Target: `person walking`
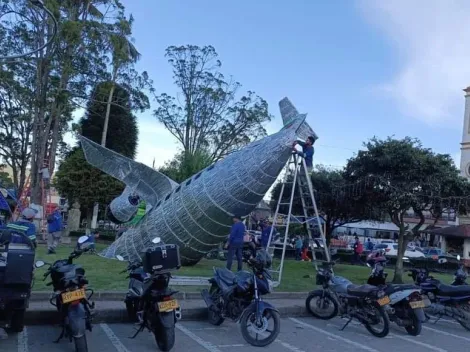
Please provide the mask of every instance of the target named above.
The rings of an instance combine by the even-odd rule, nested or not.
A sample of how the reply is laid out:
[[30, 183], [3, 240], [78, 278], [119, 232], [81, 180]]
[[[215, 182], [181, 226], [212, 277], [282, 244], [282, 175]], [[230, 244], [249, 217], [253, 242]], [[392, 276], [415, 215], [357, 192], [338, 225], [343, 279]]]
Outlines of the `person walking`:
[[355, 242], [353, 246], [354, 255], [353, 256], [353, 263], [351, 264], [357, 264], [362, 265], [362, 262], [360, 257], [363, 251], [363, 246], [358, 237], [357, 235], [355, 238]]
[[63, 228], [62, 217], [57, 207], [55, 207], [52, 213], [47, 217], [48, 229], [48, 236], [47, 240], [48, 250], [48, 254], [56, 254], [55, 250], [58, 245], [59, 244]]
[[241, 216], [237, 215], [233, 215], [233, 220], [234, 224], [232, 226], [229, 238], [227, 245], [228, 247], [227, 259], [227, 263], [226, 268], [231, 271], [234, 254], [236, 256], [238, 265], [238, 271], [241, 271], [243, 267], [243, 256], [242, 258], [243, 250], [243, 243], [245, 232], [246, 231], [245, 226], [241, 220]]

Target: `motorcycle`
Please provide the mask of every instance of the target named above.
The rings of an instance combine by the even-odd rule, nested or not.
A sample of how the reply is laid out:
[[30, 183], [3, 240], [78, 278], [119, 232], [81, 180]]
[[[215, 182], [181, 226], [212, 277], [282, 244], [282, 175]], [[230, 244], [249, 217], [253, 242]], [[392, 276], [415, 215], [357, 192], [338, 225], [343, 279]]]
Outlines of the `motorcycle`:
[[60, 314], [61, 318], [62, 331], [58, 339], [53, 342], [57, 343], [63, 338], [68, 337], [70, 342], [74, 341], [76, 352], [88, 352], [88, 348], [86, 336], [86, 330], [92, 331], [92, 311], [96, 305], [90, 300], [94, 293], [92, 289], [86, 287], [88, 281], [85, 277], [85, 271], [81, 265], [73, 264], [73, 260], [78, 258], [89, 249], [87, 241], [88, 236], [81, 236], [78, 240], [77, 246], [67, 259], [60, 259], [51, 264], [45, 262], [40, 260], [36, 261], [35, 267], [38, 268], [48, 265], [49, 267], [44, 276], [45, 281], [50, 275], [51, 281], [46, 286], [53, 286], [54, 292], [50, 299], [50, 303], [56, 307]]
[[[324, 320], [329, 320], [335, 317], [339, 314], [349, 319], [340, 330], [342, 331], [348, 326], [352, 319], [356, 319], [365, 326], [368, 331], [373, 335], [377, 337], [384, 337], [388, 335], [390, 322], [387, 314], [385, 308], [391, 301], [382, 288], [370, 285], [355, 285], [348, 280], [342, 277], [334, 275], [332, 269], [336, 262], [323, 262], [322, 266], [318, 270], [316, 276], [316, 284], [322, 286], [322, 288], [310, 292], [306, 300], [306, 309], [314, 317]], [[379, 330], [375, 330], [376, 325], [380, 324], [383, 321], [383, 328]], [[332, 311], [323, 315], [321, 312], [326, 310], [332, 307]], [[317, 299], [315, 310], [312, 307], [312, 300]]]
[[426, 321], [426, 317], [424, 311], [425, 306], [430, 304], [429, 300], [422, 297], [420, 287], [413, 285], [403, 285], [387, 284], [386, 279], [388, 275], [383, 269], [387, 261], [384, 254], [382, 254], [371, 259], [366, 263], [372, 270], [367, 282], [367, 284], [375, 286], [382, 287], [390, 299], [390, 303], [384, 307], [390, 320], [400, 326], [404, 327], [408, 334], [414, 336], [418, 336], [422, 329], [422, 323]]
[[[4, 327], [15, 332], [21, 332], [24, 328], [24, 317], [26, 309], [29, 304], [29, 300], [33, 283], [33, 272], [34, 266], [35, 248], [28, 236], [21, 232], [15, 232], [13, 233], [8, 230], [2, 230], [0, 234], [0, 320], [5, 321]], [[22, 243], [14, 243], [13, 236], [17, 236], [21, 237]]]
[[[244, 253], [243, 261], [250, 267], [251, 271], [240, 271], [235, 273], [225, 268], [214, 268], [214, 277], [208, 280], [211, 286], [209, 290], [203, 289], [201, 294], [208, 308], [209, 322], [214, 325], [221, 325], [227, 317], [240, 324], [242, 335], [246, 342], [253, 346], [262, 347], [269, 345], [276, 339], [280, 331], [280, 315], [278, 310], [269, 303], [262, 300], [261, 296], [270, 293], [272, 289], [271, 276], [267, 270], [271, 267], [272, 260], [269, 254], [264, 250], [259, 250], [255, 258], [249, 253]], [[269, 329], [269, 319], [273, 320], [274, 327]], [[252, 331], [256, 334], [253, 338], [248, 332]], [[258, 339], [261, 335], [262, 339]]]
[[[146, 328], [153, 333], [158, 347], [161, 351], [168, 352], [173, 348], [175, 341], [175, 323], [181, 319], [181, 309], [177, 300], [172, 297], [179, 291], [173, 291], [168, 288], [171, 277], [171, 270], [181, 268], [179, 252], [179, 247], [175, 245], [166, 245], [162, 243], [160, 238], [156, 237], [151, 242], [156, 245], [148, 248], [139, 262], [129, 263], [128, 268], [121, 273], [128, 271], [130, 280], [128, 292], [125, 301], [129, 318], [133, 321], [137, 320], [139, 327], [136, 332], [131, 338], [134, 338]], [[121, 256], [117, 254], [116, 258], [121, 261], [126, 260]]]
[[[461, 326], [470, 331], [470, 285], [446, 285], [428, 274], [432, 271], [426, 268], [414, 268], [407, 270], [416, 284], [420, 286], [422, 291], [432, 303], [426, 310], [427, 313], [437, 316], [436, 323], [444, 316], [450, 317], [458, 322]], [[439, 263], [445, 263], [446, 259], [439, 259]], [[460, 255], [456, 258], [460, 261]], [[434, 269], [433, 272], [440, 272]], [[430, 318], [427, 314], [428, 320]]]

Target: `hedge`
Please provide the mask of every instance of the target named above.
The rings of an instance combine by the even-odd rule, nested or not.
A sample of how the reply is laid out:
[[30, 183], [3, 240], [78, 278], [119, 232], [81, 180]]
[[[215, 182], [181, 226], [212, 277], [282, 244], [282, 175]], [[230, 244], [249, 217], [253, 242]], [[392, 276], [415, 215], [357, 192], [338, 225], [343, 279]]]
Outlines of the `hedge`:
[[[115, 238], [117, 231], [113, 230], [99, 230], [99, 236], [98, 240], [113, 241], [115, 240]], [[86, 233], [85, 229], [79, 229], [81, 230], [74, 231], [70, 231], [69, 236], [72, 237], [79, 237], [85, 235]]]

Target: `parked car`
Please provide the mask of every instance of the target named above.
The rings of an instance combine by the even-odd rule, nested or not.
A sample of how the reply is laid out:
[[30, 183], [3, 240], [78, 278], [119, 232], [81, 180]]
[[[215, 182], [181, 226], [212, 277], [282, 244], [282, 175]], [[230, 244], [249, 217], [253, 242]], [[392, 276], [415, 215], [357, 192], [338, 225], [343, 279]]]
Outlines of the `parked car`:
[[423, 249], [422, 250], [422, 251], [426, 258], [430, 258], [434, 260], [438, 260], [440, 258], [444, 257], [451, 258], [455, 258], [455, 256], [442, 250], [443, 249], [432, 247], [428, 247]]
[[[385, 251], [386, 256], [396, 257], [397, 255], [398, 248], [398, 244], [392, 243], [383, 243], [375, 245], [373, 252], [380, 249], [386, 250]], [[410, 258], [421, 258], [426, 256], [420, 251], [418, 250], [411, 250], [407, 248], [405, 251], [404, 256]]]

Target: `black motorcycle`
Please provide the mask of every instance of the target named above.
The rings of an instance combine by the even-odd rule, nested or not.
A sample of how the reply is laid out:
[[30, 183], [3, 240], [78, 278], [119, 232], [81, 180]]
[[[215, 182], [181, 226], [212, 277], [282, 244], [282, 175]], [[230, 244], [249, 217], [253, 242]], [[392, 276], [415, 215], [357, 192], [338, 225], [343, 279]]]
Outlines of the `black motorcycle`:
[[[214, 277], [208, 280], [211, 285], [209, 290], [205, 289], [200, 293], [208, 307], [209, 322], [214, 325], [221, 325], [226, 317], [241, 323], [242, 337], [251, 345], [261, 347], [271, 344], [277, 337], [280, 331], [280, 315], [278, 310], [270, 304], [262, 300], [260, 296], [270, 293], [272, 289], [271, 277], [267, 270], [271, 267], [272, 260], [269, 254], [264, 250], [259, 250], [254, 258], [250, 253], [245, 253], [244, 260], [253, 272], [242, 271], [235, 273], [225, 268], [214, 268]], [[269, 329], [269, 319], [273, 319], [274, 327]], [[255, 337], [249, 335], [251, 331], [255, 333]]]
[[[161, 239], [158, 237], [152, 240], [153, 246], [147, 249], [139, 262], [130, 262], [127, 268], [123, 273], [128, 271], [130, 280], [129, 285], [129, 289], [125, 299], [128, 315], [131, 321], [138, 321], [139, 327], [136, 332], [132, 337], [133, 339], [146, 328], [154, 334], [157, 345], [160, 350], [165, 352], [169, 351], [173, 348], [175, 341], [175, 324], [177, 320], [181, 319], [181, 310], [178, 301], [172, 297], [179, 291], [173, 291], [168, 288], [171, 277], [171, 270], [179, 269], [181, 267], [179, 251], [179, 247], [175, 245], [161, 243]], [[121, 255], [115, 257], [121, 261], [126, 260]]]
[[76, 352], [88, 352], [86, 334], [86, 330], [92, 331], [92, 311], [95, 305], [90, 300], [93, 295], [93, 290], [85, 287], [89, 283], [85, 276], [85, 271], [81, 265], [73, 264], [73, 260], [76, 259], [89, 250], [88, 236], [83, 236], [78, 239], [77, 247], [67, 259], [60, 259], [51, 264], [39, 260], [35, 263], [36, 269], [48, 264], [50, 266], [44, 275], [44, 280], [50, 276], [52, 281], [46, 286], [53, 286], [54, 294], [50, 299], [50, 303], [55, 306], [60, 314], [61, 318], [62, 331], [59, 337], [54, 343], [57, 343], [63, 338], [68, 337], [70, 342], [74, 341]]
[[[33, 279], [33, 275], [35, 251], [34, 245], [28, 236], [20, 232], [12, 232], [3, 229], [0, 233], [0, 321], [5, 321], [4, 327], [15, 332], [21, 332], [24, 328], [24, 319], [25, 311], [29, 304], [29, 301]], [[20, 243], [16, 243], [14, 236], [21, 239]]]
[[[425, 310], [426, 312], [437, 317], [436, 322], [443, 316], [449, 317], [457, 321], [461, 326], [470, 331], [470, 286], [465, 284], [461, 285], [445, 285], [429, 274], [432, 272], [442, 273], [441, 271], [434, 269], [431, 270], [426, 267], [422, 268], [414, 268], [407, 270], [416, 284], [420, 286], [423, 293], [428, 297], [431, 302], [431, 306]], [[439, 263], [445, 263], [446, 259], [439, 259]], [[428, 320], [431, 317], [427, 315]]]
[[384, 290], [385, 294], [390, 298], [390, 303], [384, 307], [389, 317], [390, 321], [394, 322], [399, 326], [404, 327], [408, 334], [413, 336], [417, 336], [421, 333], [422, 327], [422, 323], [426, 321], [424, 310], [425, 306], [430, 305], [429, 299], [422, 297], [420, 286], [405, 284], [387, 284], [386, 279], [388, 275], [384, 270], [387, 260], [383, 252], [374, 258], [367, 261], [367, 265], [372, 268], [371, 273], [368, 279], [367, 284], [380, 287]]

